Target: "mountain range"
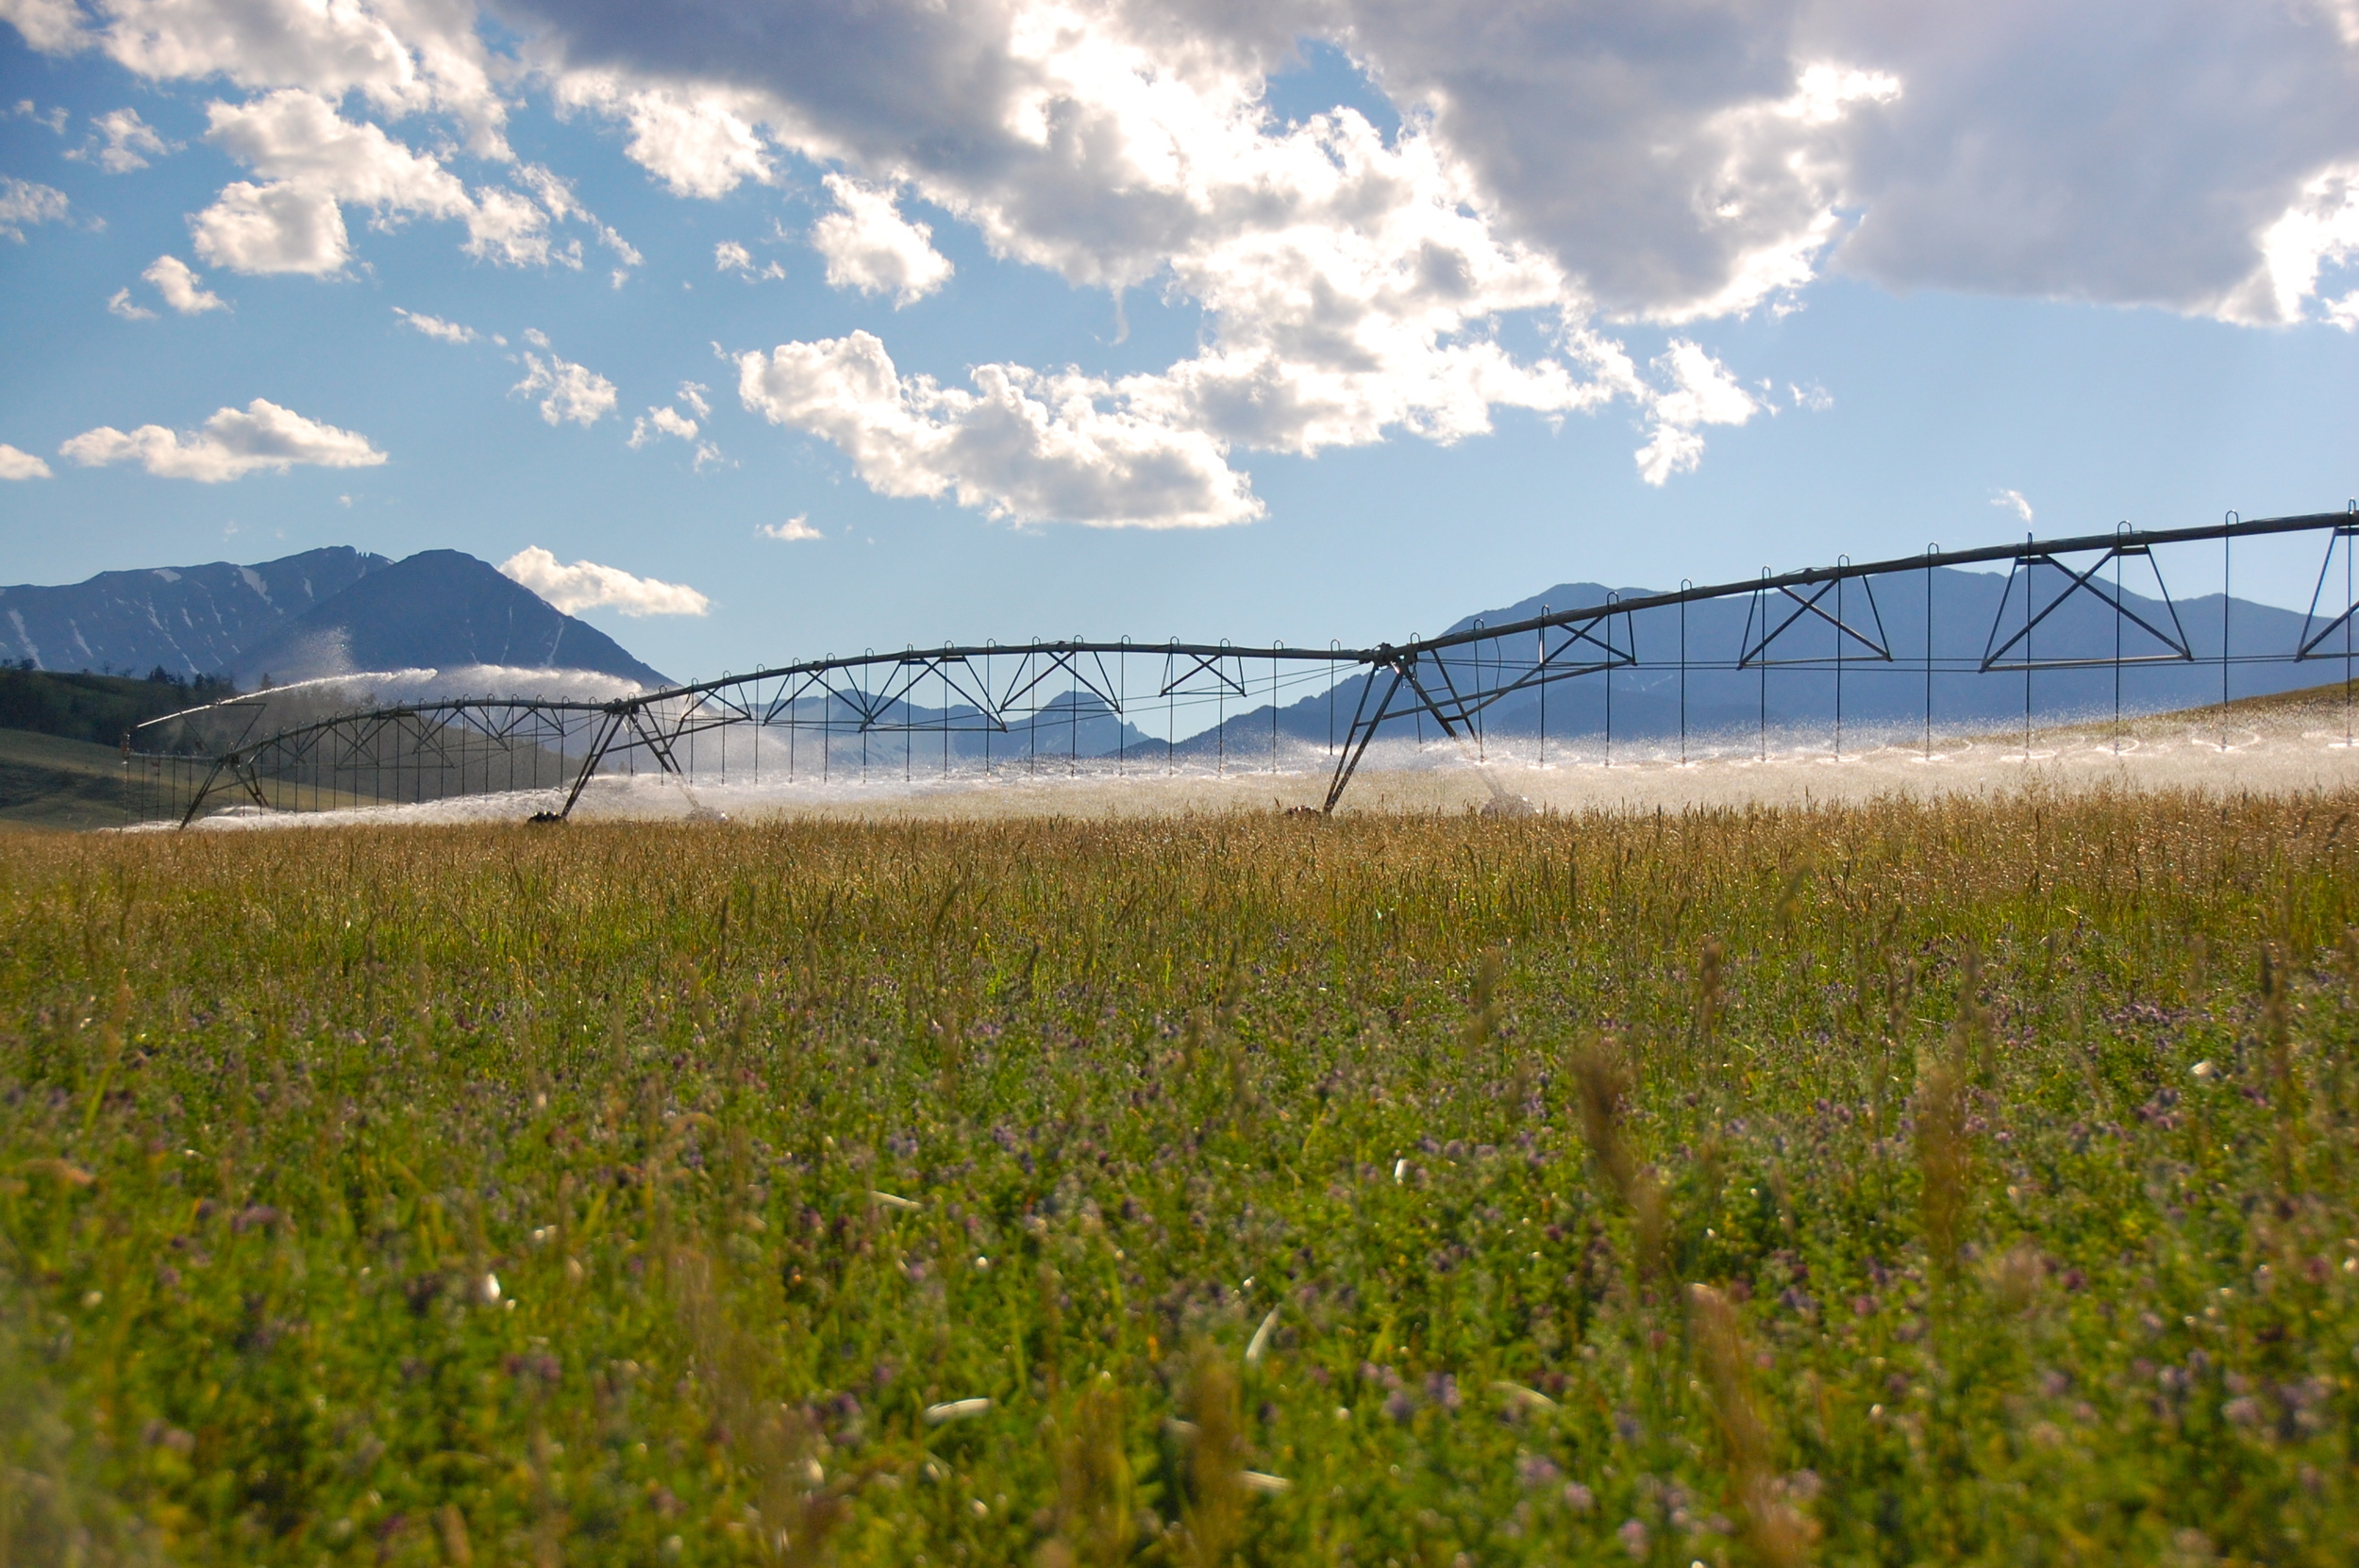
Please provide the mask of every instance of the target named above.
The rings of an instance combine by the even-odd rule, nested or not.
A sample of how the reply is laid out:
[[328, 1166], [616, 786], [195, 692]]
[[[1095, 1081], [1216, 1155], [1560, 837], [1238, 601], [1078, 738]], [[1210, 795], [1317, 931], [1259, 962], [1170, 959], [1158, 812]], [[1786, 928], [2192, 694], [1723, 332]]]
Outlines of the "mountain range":
[[[2025, 596], [2006, 575], [1939, 568], [1846, 584], [1840, 615], [1862, 635], [1846, 641], [1843, 670], [1830, 668], [1837, 639], [1829, 625], [1805, 613], [1772, 644], [1769, 666], [1732, 667], [1758, 639], [1765, 610], [1781, 620], [1798, 609], [1791, 599], [1744, 595], [1640, 611], [1616, 623], [1616, 647], [1635, 650], [1644, 666], [1556, 680], [1498, 702], [1481, 715], [1486, 735], [1666, 737], [1842, 726], [1847, 733], [1895, 732], [1927, 721], [1939, 729], [2084, 716], [2119, 700], [2126, 712], [2193, 707], [2234, 697], [2316, 685], [2340, 673], [2334, 660], [2287, 661], [2305, 622], [2299, 612], [2216, 594], [2174, 602], [2122, 587], [2122, 603], [2193, 654], [2120, 667], [1979, 670], [1984, 651], [2016, 634]], [[183, 679], [228, 674], [243, 688], [360, 671], [488, 666], [593, 671], [653, 689], [674, 684], [594, 627], [562, 612], [483, 561], [456, 550], [425, 551], [400, 560], [336, 546], [268, 561], [106, 573], [71, 587], [0, 587], [0, 659], [49, 670], [109, 670]], [[1176, 744], [1185, 755], [1343, 739], [1369, 677], [1349, 674], [1276, 709], [1244, 700], [1223, 722]], [[950, 751], [1097, 757], [1151, 743], [1094, 695], [1060, 696], [1014, 733], [945, 735]], [[2160, 655], [2167, 645], [2084, 592], [2038, 622], [2028, 646], [2043, 662]], [[1648, 590], [1570, 582], [1452, 625], [1453, 633], [1648, 594]], [[1533, 666], [1541, 640], [1531, 633], [1465, 644], [1449, 655], [1455, 682], [1494, 682]], [[807, 723], [827, 713], [856, 738], [859, 717], [846, 703], [811, 698], [797, 707]], [[946, 716], [906, 702], [893, 717], [921, 727]], [[1414, 714], [1387, 721], [1385, 735], [1434, 734]], [[1936, 659], [1933, 677], [1878, 657], [1882, 648], [1899, 659]]]
[[419, 552], [399, 561], [338, 545], [250, 565], [228, 563], [104, 573], [75, 585], [0, 587], [0, 659], [48, 670], [145, 674], [157, 669], [178, 678], [227, 676], [243, 688], [362, 671], [493, 666], [589, 670], [657, 689], [673, 683], [594, 626], [560, 611], [482, 560], [452, 549]]
[[[2219, 593], [2172, 601], [2121, 585], [2121, 603], [2193, 655], [2185, 659], [2087, 591], [2070, 596], [2009, 651], [2026, 609], [2025, 582], [2005, 574], [1936, 567], [1847, 583], [1840, 616], [1868, 640], [1844, 639], [1844, 668], [1832, 668], [1837, 639], [1832, 626], [1806, 613], [1769, 645], [1768, 663], [1732, 668], [1759, 640], [1765, 612], [1773, 627], [1799, 609], [1792, 598], [1746, 594], [1636, 612], [1614, 624], [1615, 648], [1635, 653], [1643, 667], [1553, 680], [1497, 702], [1481, 717], [1485, 735], [1671, 739], [1800, 729], [1894, 736], [1929, 722], [1934, 732], [2003, 727], [2011, 723], [2082, 721], [2119, 704], [2125, 713], [2168, 710], [2323, 684], [2343, 675], [2340, 658], [2292, 661], [2306, 621], [2302, 613]], [[1356, 675], [1278, 709], [1274, 727], [1298, 742], [1341, 741], [1368, 680]], [[1645, 598], [1659, 590], [1565, 582], [1519, 602], [1461, 619], [1447, 632], [1516, 623], [1549, 611]], [[1536, 665], [1540, 640], [1529, 633], [1460, 646], [1448, 656], [1462, 687], [1470, 676], [1491, 685]], [[1267, 705], [1228, 718], [1229, 736], [1198, 735], [1181, 748], [1267, 742], [1274, 718]], [[1979, 668], [1993, 647], [2019, 661], [2025, 647], [2039, 664], [2093, 661], [2084, 668]], [[1440, 737], [1433, 721], [1411, 715], [1386, 721], [1381, 735]], [[2044, 572], [2034, 604], [2044, 608], [2060, 586]], [[1938, 667], [1929, 683], [1921, 663], [1929, 651]]]

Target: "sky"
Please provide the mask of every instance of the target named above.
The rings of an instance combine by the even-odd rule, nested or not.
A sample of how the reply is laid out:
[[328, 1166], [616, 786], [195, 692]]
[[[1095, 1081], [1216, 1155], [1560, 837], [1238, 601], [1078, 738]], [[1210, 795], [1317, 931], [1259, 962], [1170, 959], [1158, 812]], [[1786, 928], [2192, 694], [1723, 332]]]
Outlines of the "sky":
[[[1106, 4], [629, 0], [0, 0], [0, 582], [68, 582], [109, 569], [267, 559], [322, 545], [471, 551], [682, 678], [862, 647], [1071, 636], [1362, 644], [1427, 631], [1566, 580], [1656, 586], [2012, 539], [2341, 509], [2359, 474], [2359, 0], [1889, 0]], [[2238, 592], [2302, 604], [2316, 543], [2238, 556]], [[2209, 559], [2173, 566], [2173, 592], [2217, 590]]]

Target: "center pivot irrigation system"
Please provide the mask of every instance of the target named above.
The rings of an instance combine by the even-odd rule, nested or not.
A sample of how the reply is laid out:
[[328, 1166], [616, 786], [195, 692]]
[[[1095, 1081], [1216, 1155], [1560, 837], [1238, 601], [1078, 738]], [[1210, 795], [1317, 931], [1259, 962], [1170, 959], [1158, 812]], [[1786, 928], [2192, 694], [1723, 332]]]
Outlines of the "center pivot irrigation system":
[[[2176, 692], [2215, 664], [2224, 715], [2233, 667], [2277, 666], [2262, 684], [2282, 689], [2308, 662], [2339, 659], [2350, 693], [2359, 594], [2359, 502], [2342, 511], [2159, 530], [2136, 529], [1823, 567], [1598, 603], [1374, 648], [1073, 641], [958, 646], [831, 657], [610, 700], [517, 695], [382, 702], [337, 679], [262, 691], [148, 722], [125, 740], [125, 775], [141, 814], [188, 824], [226, 796], [252, 810], [314, 810], [536, 791], [540, 820], [566, 818], [596, 777], [654, 773], [689, 786], [770, 778], [1027, 773], [1057, 768], [1133, 773], [1280, 768], [1282, 737], [1330, 774], [1323, 808], [1335, 809], [1379, 733], [1438, 736], [1479, 752], [1487, 730], [1536, 736], [1547, 761], [1548, 689], [1576, 680], [1575, 730], [1603, 734], [1611, 765], [1617, 675], [1626, 709], [1651, 702], [1653, 734], [1666, 735], [1674, 703], [1683, 756], [1694, 685], [1726, 693], [1733, 678], [1757, 684], [1762, 744], [1766, 755], [1772, 668], [1832, 685], [1835, 748], [1841, 752], [1846, 675], [1882, 676], [1881, 714], [1892, 730], [1895, 676], [1909, 680], [1912, 727], [1932, 747], [1937, 675], [1949, 684], [2020, 675], [2028, 757], [2034, 672], [2110, 672], [2116, 720], [2127, 671], [2177, 665]], [[2309, 611], [2260, 642], [2235, 642], [2229, 594], [2236, 541], [2307, 533], [2324, 540]], [[2223, 575], [2216, 635], [2171, 598], [2157, 553], [2217, 544]], [[1949, 579], [1990, 586], [1945, 608], [1934, 584], [1949, 570], [2005, 563], [2008, 575]]]

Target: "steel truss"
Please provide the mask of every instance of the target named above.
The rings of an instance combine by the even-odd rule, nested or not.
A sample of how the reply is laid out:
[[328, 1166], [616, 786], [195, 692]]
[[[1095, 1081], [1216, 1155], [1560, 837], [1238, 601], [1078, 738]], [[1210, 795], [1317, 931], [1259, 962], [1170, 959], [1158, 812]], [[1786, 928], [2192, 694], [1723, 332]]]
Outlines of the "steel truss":
[[[2004, 635], [1995, 622], [1982, 657], [1964, 667], [1982, 672], [2113, 666], [2196, 658], [2156, 567], [2152, 574], [2172, 627], [2167, 633], [2128, 603], [2117, 577], [2110, 592], [2098, 574], [2106, 566], [2142, 559], [2150, 568], [2155, 546], [2315, 532], [2331, 536], [2300, 647], [2264, 657], [2281, 662], [2316, 656], [2335, 630], [2346, 632], [2345, 659], [2359, 604], [2350, 588], [2359, 539], [2359, 501], [2340, 512], [2322, 513], [2158, 530], [2119, 527], [2116, 532], [1950, 552], [1931, 548], [1922, 556], [1822, 567], [1629, 598], [1609, 594], [1603, 603], [1375, 649], [1365, 659], [1374, 668], [1330, 779], [1324, 809], [1338, 806], [1380, 725], [1409, 712], [1431, 715], [1451, 739], [1464, 741], [1464, 719], [1521, 688], [1584, 673], [1606, 675], [1610, 726], [1612, 676], [1615, 670], [1677, 668], [1681, 673], [1681, 730], [1684, 734], [1685, 674], [1693, 669], [1760, 670], [1765, 680], [1771, 664], [1804, 665], [1835, 673], [1839, 734], [1842, 670], [1852, 659], [1916, 668], [1927, 674], [1926, 724], [1931, 734], [1931, 674], [1960, 667], [1932, 651], [1931, 572], [2007, 560], [2012, 572], [1999, 612], [2002, 622], [2021, 578], [2022, 602], [2034, 630], [2073, 594], [2086, 594], [2166, 645], [2158, 655], [2116, 652], [2111, 659], [2040, 661], [2032, 657], [2029, 630]], [[1751, 598], [1742, 642], [1732, 660], [1696, 659], [1682, 643], [1678, 660], [1641, 663], [1631, 642], [1609, 644], [1594, 629], [1617, 617], [1627, 627], [1638, 613], [1742, 596]], [[1435, 695], [1415, 674], [1425, 668], [1448, 669], [1451, 653], [1490, 642], [1578, 629], [1598, 653], [1589, 665], [1556, 669], [1549, 658], [1516, 667], [1512, 679]], [[1928, 592], [1927, 643], [1922, 657], [1897, 655], [1886, 635], [1872, 582], [1922, 573]], [[1832, 633], [1832, 655], [1782, 656], [1774, 651], [1781, 639], [1813, 624]], [[2032, 573], [2042, 566], [2063, 574], [2067, 582], [2042, 609], [2031, 609]], [[2346, 591], [2339, 609], [2320, 622], [2319, 611], [2338, 546], [2346, 570]], [[1844, 602], [1849, 583], [1863, 591], [1857, 612]], [[2225, 701], [2228, 640], [2223, 625], [2220, 662]], [[2091, 557], [2094, 563], [2075, 571], [2062, 558]]]
[[[763, 735], [784, 736], [791, 777], [805, 737], [815, 736], [822, 777], [850, 743], [866, 768], [872, 741], [898, 737], [906, 771], [920, 735], [938, 741], [946, 772], [955, 743], [979, 743], [988, 770], [995, 739], [1024, 730], [1036, 766], [1040, 725], [1068, 728], [1161, 711], [1174, 722], [1163, 746], [1171, 757], [1179, 704], [1213, 708], [1224, 764], [1231, 740], [1228, 705], [1267, 699], [1272, 769], [1277, 768], [1280, 696], [1325, 675], [1330, 704], [1326, 810], [1334, 810], [1381, 728], [1431, 719], [1443, 739], [1479, 749], [1485, 714], [1509, 699], [1588, 676], [1602, 676], [1609, 763], [1615, 675], [1678, 668], [1681, 735], [1685, 736], [1689, 671], [1759, 672], [1765, 743], [1771, 667], [1832, 671], [1839, 750], [1845, 670], [1853, 663], [1923, 671], [1928, 746], [1932, 724], [1932, 674], [2024, 672], [2028, 727], [2031, 672], [2101, 667], [2124, 666], [2200, 660], [2154, 556], [2155, 547], [2317, 531], [2327, 544], [2299, 644], [2278, 653], [2231, 655], [2224, 618], [2219, 660], [2224, 703], [2230, 663], [2344, 658], [2349, 675], [2359, 619], [2359, 502], [2347, 511], [2076, 537], [1816, 568], [1624, 598], [1367, 649], [1079, 640], [957, 645], [818, 659], [608, 701], [467, 697], [369, 707], [283, 723], [272, 715], [284, 692], [239, 696], [143, 725], [125, 754], [184, 826], [226, 794], [268, 809], [388, 802], [524, 789], [562, 789], [562, 818], [599, 774], [645, 769], [687, 783], [700, 772], [698, 744], [717, 736], [725, 774], [734, 735], [759, 771]], [[2004, 561], [2010, 574], [1979, 657], [1935, 657], [1932, 571]], [[2112, 655], [2037, 655], [2037, 637], [2069, 603], [2113, 617]], [[1743, 634], [1726, 658], [1694, 657], [1686, 633], [1686, 606], [1738, 597], [1748, 600]], [[1923, 653], [1895, 647], [1876, 585], [1922, 575], [1927, 620]], [[1665, 609], [1680, 611], [1677, 658], [1640, 659], [1636, 618]], [[1334, 733], [1335, 698], [1346, 672], [1359, 681], [1343, 734]], [[2134, 564], [2161, 609], [2132, 602], [2123, 576]], [[1118, 729], [1118, 764], [1140, 752], [1129, 727]], [[1153, 673], [1134, 682], [1134, 660]]]
[[[174, 811], [184, 826], [225, 793], [264, 809], [301, 809], [306, 789], [319, 806], [398, 802], [516, 788], [563, 788], [555, 817], [570, 816], [594, 776], [622, 765], [690, 780], [697, 738], [730, 731], [819, 735], [822, 776], [837, 742], [882, 737], [1005, 736], [1021, 726], [1125, 717], [1143, 701], [1197, 704], [1249, 700], [1253, 688], [1246, 662], [1268, 665], [1274, 692], [1280, 665], [1335, 670], [1363, 660], [1362, 650], [1077, 641], [990, 643], [824, 659], [602, 702], [536, 698], [452, 698], [329, 714], [305, 723], [267, 726], [264, 716], [288, 689], [236, 697], [144, 724], [140, 759], [155, 766], [197, 759], [186, 787], [174, 791]], [[1141, 691], [1128, 690], [1122, 669], [1143, 656], [1161, 662], [1160, 678]]]

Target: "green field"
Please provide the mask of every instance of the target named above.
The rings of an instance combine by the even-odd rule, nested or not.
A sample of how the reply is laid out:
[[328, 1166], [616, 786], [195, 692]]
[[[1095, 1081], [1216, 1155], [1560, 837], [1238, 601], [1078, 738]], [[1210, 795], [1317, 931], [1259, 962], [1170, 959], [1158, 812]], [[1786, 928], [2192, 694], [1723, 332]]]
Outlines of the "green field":
[[81, 829], [122, 826], [131, 820], [126, 795], [124, 760], [119, 747], [17, 729], [0, 728], [0, 830], [31, 828]]
[[1104, 824], [647, 826], [11, 839], [0, 868], [0, 1560], [12, 1563], [2348, 1563], [2359, 1558], [2359, 1146], [2354, 1146], [2359, 799], [2033, 794], [1999, 801], [1518, 820], [1241, 816]]

